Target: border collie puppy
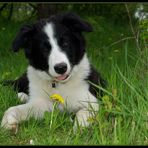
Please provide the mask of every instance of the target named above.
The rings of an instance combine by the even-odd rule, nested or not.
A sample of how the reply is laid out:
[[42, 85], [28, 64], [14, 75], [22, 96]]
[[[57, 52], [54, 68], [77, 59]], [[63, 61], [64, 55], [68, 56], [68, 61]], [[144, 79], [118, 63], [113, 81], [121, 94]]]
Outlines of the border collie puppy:
[[89, 81], [93, 83], [102, 87], [105, 87], [105, 82], [89, 62], [85, 49], [85, 40], [82, 32], [91, 32], [92, 28], [90, 24], [79, 17], [75, 14], [71, 13], [66, 13], [64, 14], [59, 14], [47, 19], [40, 20], [33, 24], [24, 25], [20, 30], [13, 42], [13, 49], [16, 53], [20, 48], [24, 49], [25, 55], [29, 62], [29, 65], [25, 74], [16, 80], [11, 82], [18, 91], [18, 97], [27, 103], [12, 107], [11, 107], [6, 111], [3, 117], [2, 121], [1, 126], [7, 129], [17, 131], [18, 124], [22, 121], [28, 120], [31, 116], [37, 119], [43, 118], [45, 111], [52, 111], [54, 101], [48, 98], [54, 94], [58, 94], [64, 98], [64, 104], [59, 106], [61, 111], [65, 108], [70, 113], [75, 113], [75, 118], [77, 119], [74, 123], [74, 130], [77, 130], [78, 125], [84, 127], [88, 126], [89, 124], [88, 118], [93, 117], [95, 112], [99, 111], [99, 106], [97, 98], [101, 96], [101, 90], [97, 90]]

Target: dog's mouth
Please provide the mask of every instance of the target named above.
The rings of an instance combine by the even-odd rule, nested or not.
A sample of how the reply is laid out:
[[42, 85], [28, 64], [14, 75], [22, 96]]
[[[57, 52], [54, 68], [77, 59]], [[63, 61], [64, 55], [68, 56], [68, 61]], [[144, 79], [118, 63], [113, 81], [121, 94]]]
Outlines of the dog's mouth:
[[66, 74], [53, 78], [57, 81], [66, 81], [69, 77], [71, 75], [67, 74]]
[[72, 70], [67, 74], [63, 74], [58, 76], [54, 76], [48, 72], [47, 73], [52, 79], [53, 81], [60, 82], [67, 82], [71, 76], [71, 72]]

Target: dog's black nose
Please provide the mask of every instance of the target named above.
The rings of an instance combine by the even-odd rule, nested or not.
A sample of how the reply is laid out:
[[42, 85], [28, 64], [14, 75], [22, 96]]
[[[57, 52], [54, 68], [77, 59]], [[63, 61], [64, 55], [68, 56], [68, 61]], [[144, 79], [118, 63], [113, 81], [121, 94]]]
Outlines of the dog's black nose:
[[54, 67], [54, 68], [56, 72], [56, 73], [60, 74], [64, 74], [67, 70], [67, 64], [65, 63], [58, 63], [60, 64], [56, 64]]

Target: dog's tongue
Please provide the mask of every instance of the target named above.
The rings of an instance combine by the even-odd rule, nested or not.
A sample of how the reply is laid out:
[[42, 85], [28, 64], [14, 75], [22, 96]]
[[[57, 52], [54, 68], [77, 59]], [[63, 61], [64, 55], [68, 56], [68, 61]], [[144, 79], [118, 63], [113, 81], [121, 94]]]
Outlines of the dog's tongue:
[[58, 80], [62, 80], [66, 79], [67, 75], [62, 75], [55, 78]]

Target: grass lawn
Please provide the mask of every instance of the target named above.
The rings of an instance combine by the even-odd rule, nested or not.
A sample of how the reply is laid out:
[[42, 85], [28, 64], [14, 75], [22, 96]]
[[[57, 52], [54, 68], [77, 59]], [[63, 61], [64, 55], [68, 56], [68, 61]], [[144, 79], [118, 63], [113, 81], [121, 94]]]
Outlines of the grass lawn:
[[[92, 122], [92, 126], [86, 129], [82, 132], [78, 131], [75, 135], [72, 131], [73, 123], [70, 121], [69, 116], [66, 112], [62, 114], [57, 111], [53, 112], [54, 117], [52, 120], [52, 128], [50, 128], [51, 120], [51, 113], [45, 113], [45, 119], [38, 121], [31, 119], [20, 124], [18, 133], [14, 135], [10, 132], [0, 128], [0, 145], [29, 145], [31, 141], [35, 145], [148, 145], [148, 71], [148, 67], [147, 52], [145, 48], [141, 48], [141, 52], [137, 47], [134, 39], [129, 39], [116, 43], [118, 41], [124, 38], [133, 36], [129, 24], [114, 24], [106, 19], [102, 19], [101, 17], [91, 17], [85, 16], [92, 25], [95, 31], [86, 35], [88, 56], [89, 56], [90, 60], [97, 69], [108, 82], [108, 87], [105, 91], [105, 94], [103, 98], [99, 100], [100, 104], [100, 109], [96, 118]], [[25, 71], [27, 66], [27, 61], [22, 50], [18, 53], [14, 53], [10, 50], [12, 41], [21, 24], [21, 23], [10, 22], [8, 23], [0, 21], [0, 81], [6, 79], [15, 79]], [[5, 110], [12, 106], [20, 104], [16, 94], [11, 88], [0, 85], [0, 122], [2, 118]]]

